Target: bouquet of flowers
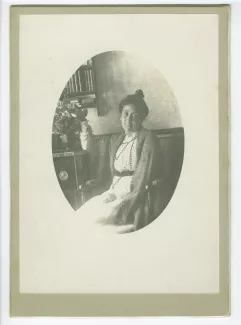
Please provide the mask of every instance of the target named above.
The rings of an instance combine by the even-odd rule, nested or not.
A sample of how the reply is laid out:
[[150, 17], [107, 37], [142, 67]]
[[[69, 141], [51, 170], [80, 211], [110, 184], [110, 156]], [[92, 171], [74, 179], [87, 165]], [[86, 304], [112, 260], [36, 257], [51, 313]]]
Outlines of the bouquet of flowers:
[[79, 140], [81, 129], [81, 122], [86, 121], [87, 111], [86, 109], [83, 109], [77, 100], [70, 102], [61, 101], [59, 100], [57, 105], [56, 110], [54, 117], [53, 126], [52, 132], [53, 144], [54, 149], [71, 148], [80, 147], [80, 138]]

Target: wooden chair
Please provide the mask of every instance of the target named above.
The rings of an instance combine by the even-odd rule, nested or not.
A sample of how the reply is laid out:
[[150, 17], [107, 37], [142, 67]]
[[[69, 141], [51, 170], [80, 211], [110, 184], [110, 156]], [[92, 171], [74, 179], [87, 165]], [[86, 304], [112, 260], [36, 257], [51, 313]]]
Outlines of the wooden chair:
[[[184, 149], [184, 137], [183, 128], [172, 130], [158, 130], [154, 131], [158, 136], [160, 143], [160, 148], [163, 152], [165, 169], [164, 178], [155, 180], [150, 184], [145, 186], [146, 192], [145, 213], [148, 220], [154, 219], [163, 212], [170, 200], [175, 190], [180, 174], [182, 166]], [[108, 189], [108, 185], [102, 184], [98, 181], [98, 175], [99, 155], [103, 144], [108, 141], [110, 135], [103, 135], [101, 136], [94, 136], [95, 142], [92, 152], [90, 152], [92, 164], [90, 167], [90, 174], [92, 177], [92, 182], [88, 181], [80, 186], [80, 190], [83, 198], [83, 202], [87, 201], [92, 197], [100, 194]]]

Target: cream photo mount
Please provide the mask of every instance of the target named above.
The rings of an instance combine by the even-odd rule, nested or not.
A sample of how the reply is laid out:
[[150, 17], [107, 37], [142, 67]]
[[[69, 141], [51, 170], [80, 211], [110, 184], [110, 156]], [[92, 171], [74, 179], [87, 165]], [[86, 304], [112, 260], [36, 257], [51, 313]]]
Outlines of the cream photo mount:
[[[229, 262], [230, 254], [229, 250], [230, 234], [229, 179], [229, 22], [230, 10], [229, 6], [148, 6], [117, 6], [112, 6], [36, 6], [32, 7], [24, 6], [12, 6], [10, 10], [11, 16], [10, 35], [11, 57], [10, 67], [11, 119], [11, 142], [10, 146], [11, 154], [11, 216], [10, 287], [10, 316], [15, 317], [93, 317], [164, 316], [230, 316], [230, 275]], [[20, 293], [20, 286], [19, 221], [19, 168], [19, 96], [20, 89], [19, 76], [19, 20], [22, 15], [64, 15], [67, 14], [94, 14], [98, 15], [133, 14], [214, 14], [218, 15], [219, 21], [219, 125], [219, 236], [219, 293], [211, 294], [180, 294], [147, 293], [139, 294], [99, 294], [85, 294], [55, 293], [51, 294], [39, 293]]]

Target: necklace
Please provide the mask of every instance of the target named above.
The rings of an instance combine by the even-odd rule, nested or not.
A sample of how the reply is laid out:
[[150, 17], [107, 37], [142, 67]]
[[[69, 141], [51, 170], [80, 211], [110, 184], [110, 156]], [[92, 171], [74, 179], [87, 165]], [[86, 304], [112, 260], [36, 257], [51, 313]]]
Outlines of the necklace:
[[131, 149], [132, 149], [134, 142], [134, 141], [136, 138], [136, 136], [127, 142], [123, 142], [122, 144], [126, 144], [125, 145], [121, 151], [118, 156], [117, 155], [115, 159], [118, 160], [121, 155], [126, 148], [127, 148], [128, 144], [132, 142], [133, 141]]
[[[132, 170], [132, 152], [134, 144], [134, 140], [136, 139], [136, 136], [134, 137], [129, 141], [121, 143], [125, 145], [121, 151], [118, 156], [116, 156], [115, 160], [118, 160], [121, 155], [126, 148], [127, 148], [128, 144], [132, 142], [130, 150], [130, 157], [129, 155], [130, 163], [130, 170]], [[121, 179], [121, 177], [118, 177], [114, 184], [112, 184], [112, 188], [113, 190], [115, 186]], [[126, 168], [125, 169], [126, 171]]]
[[113, 190], [115, 186], [120, 180], [121, 178], [120, 176], [114, 184], [113, 183], [111, 187], [112, 187]]
[[124, 139], [123, 144], [129, 142], [133, 141], [137, 136], [136, 133], [132, 133], [131, 135], [127, 134], [126, 135]]
[[132, 153], [134, 142], [134, 140], [131, 146], [130, 153], [130, 167], [131, 171], [133, 169], [132, 166], [133, 168], [132, 163]]

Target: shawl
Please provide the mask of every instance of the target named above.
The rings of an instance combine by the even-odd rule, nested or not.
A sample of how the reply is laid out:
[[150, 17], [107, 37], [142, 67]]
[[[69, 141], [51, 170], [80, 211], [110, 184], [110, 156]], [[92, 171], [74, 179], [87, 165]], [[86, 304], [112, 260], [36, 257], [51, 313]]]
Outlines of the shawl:
[[[146, 186], [150, 186], [153, 180], [158, 179], [164, 179], [164, 167], [160, 145], [156, 136], [152, 131], [143, 128], [137, 132], [137, 144], [136, 149], [137, 161], [136, 168], [132, 177], [131, 187], [131, 191], [113, 212], [107, 222], [117, 225], [133, 224], [136, 231], [137, 230], [145, 226], [151, 222], [150, 216], [146, 215], [145, 209], [145, 205], [147, 198]], [[114, 162], [117, 150], [123, 141], [126, 134], [122, 133], [120, 134], [111, 136], [102, 148], [100, 155], [101, 158], [99, 162], [99, 180], [103, 182], [105, 180], [107, 187], [111, 185], [112, 180], [114, 176]], [[107, 170], [110, 170], [109, 174], [107, 176]]]

